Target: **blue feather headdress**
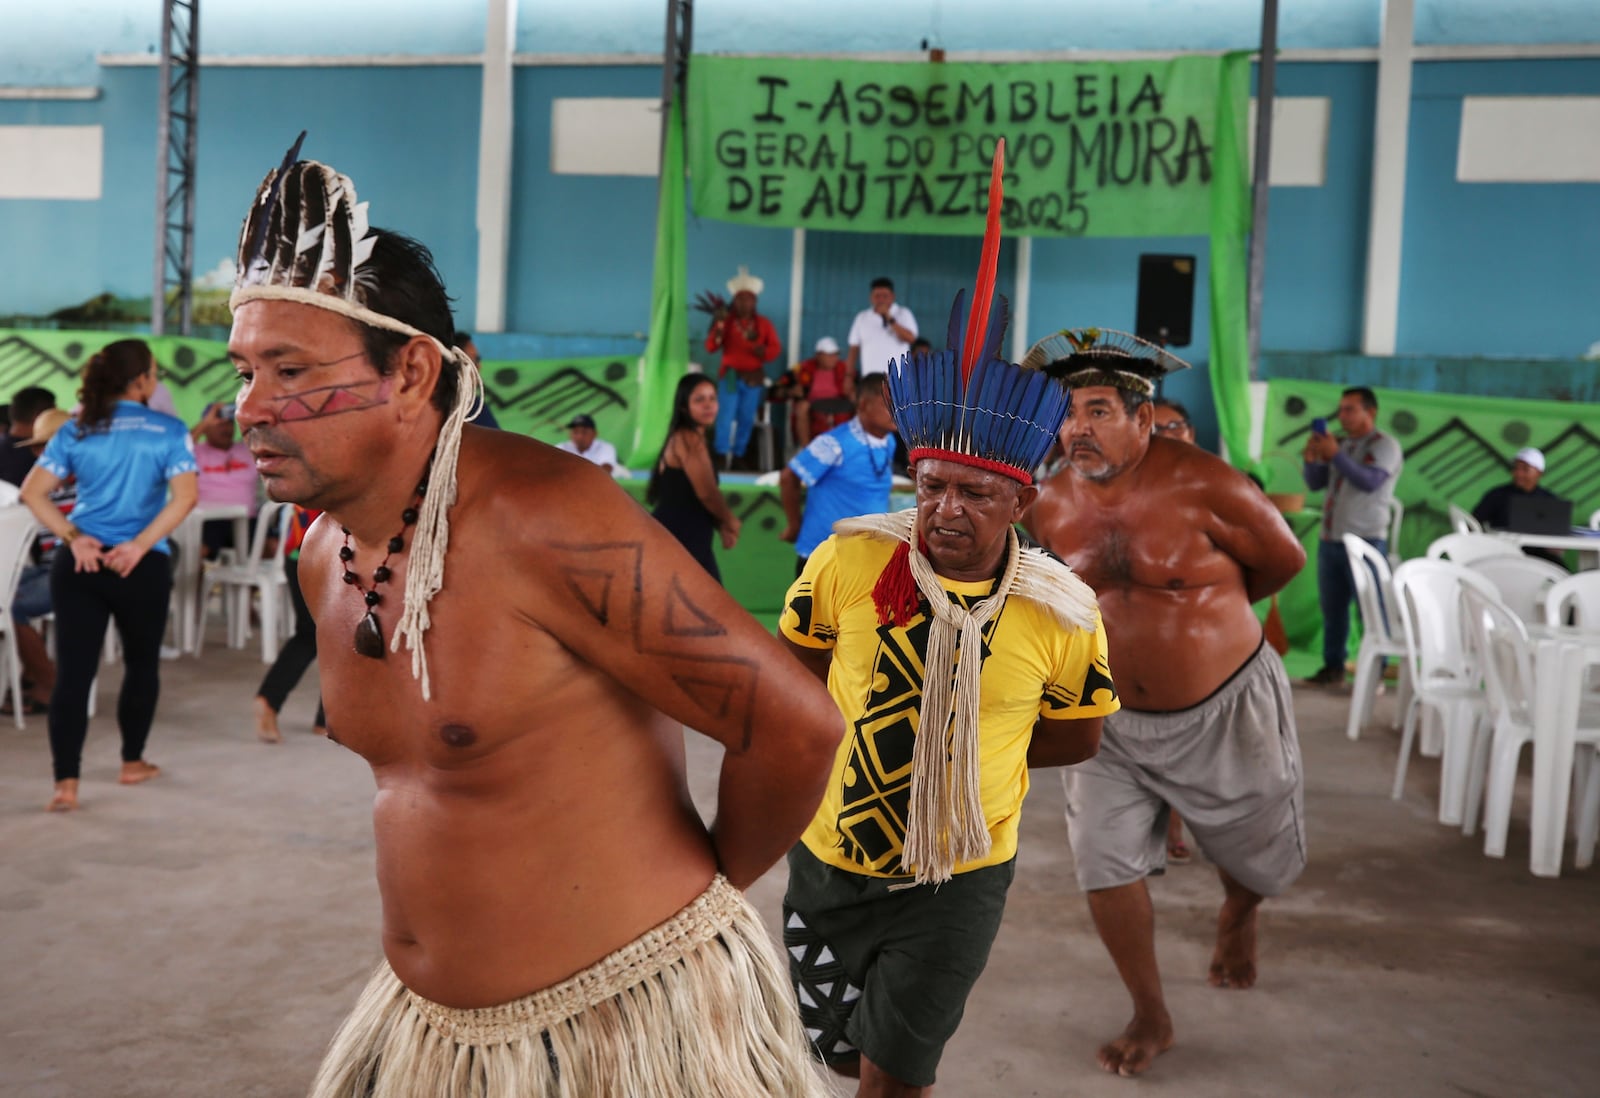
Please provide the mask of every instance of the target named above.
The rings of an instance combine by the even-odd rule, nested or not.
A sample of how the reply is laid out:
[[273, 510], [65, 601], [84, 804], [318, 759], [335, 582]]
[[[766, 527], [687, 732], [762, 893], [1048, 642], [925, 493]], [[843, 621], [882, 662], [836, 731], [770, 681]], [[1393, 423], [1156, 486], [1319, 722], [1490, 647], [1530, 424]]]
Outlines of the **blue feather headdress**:
[[987, 222], [981, 260], [969, 311], [965, 289], [958, 293], [952, 307], [945, 351], [905, 355], [889, 369], [887, 380], [896, 426], [907, 447], [912, 464], [924, 458], [944, 459], [1002, 474], [1026, 485], [1053, 442], [1067, 412], [1070, 394], [1043, 371], [1005, 361], [999, 354], [1009, 315], [1003, 295], [995, 302], [994, 285], [1000, 238], [1004, 141], [996, 149], [991, 179]]

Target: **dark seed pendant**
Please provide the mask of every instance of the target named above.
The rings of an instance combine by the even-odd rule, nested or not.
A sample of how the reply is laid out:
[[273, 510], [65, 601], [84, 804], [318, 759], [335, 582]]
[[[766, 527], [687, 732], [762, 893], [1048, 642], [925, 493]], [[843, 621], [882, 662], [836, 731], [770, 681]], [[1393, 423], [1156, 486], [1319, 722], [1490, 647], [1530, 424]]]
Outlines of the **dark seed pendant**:
[[370, 658], [381, 660], [385, 658], [385, 647], [378, 618], [375, 613], [369, 610], [357, 625], [354, 635], [354, 649], [357, 654]]

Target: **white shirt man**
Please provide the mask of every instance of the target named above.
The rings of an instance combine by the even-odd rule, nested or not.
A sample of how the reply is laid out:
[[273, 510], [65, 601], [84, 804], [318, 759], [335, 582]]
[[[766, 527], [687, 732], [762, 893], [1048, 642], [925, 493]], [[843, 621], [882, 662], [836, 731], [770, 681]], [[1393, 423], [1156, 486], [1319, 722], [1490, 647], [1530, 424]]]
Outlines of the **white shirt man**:
[[584, 413], [574, 417], [567, 427], [569, 434], [568, 440], [558, 444], [557, 449], [573, 454], [605, 469], [615, 476], [627, 476], [626, 470], [621, 469], [614, 446], [610, 443], [597, 437], [594, 419]]
[[878, 277], [871, 285], [871, 307], [858, 313], [853, 322], [848, 337], [849, 349], [847, 363], [852, 374], [862, 376], [886, 372], [890, 361], [897, 360], [908, 351], [918, 334], [917, 322], [911, 311], [896, 302], [892, 280]]

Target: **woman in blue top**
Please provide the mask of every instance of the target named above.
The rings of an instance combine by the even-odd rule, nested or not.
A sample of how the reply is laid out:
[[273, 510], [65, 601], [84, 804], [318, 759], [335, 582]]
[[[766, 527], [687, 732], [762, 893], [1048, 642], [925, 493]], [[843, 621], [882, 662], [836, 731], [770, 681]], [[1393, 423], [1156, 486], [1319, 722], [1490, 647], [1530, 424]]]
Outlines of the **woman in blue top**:
[[[57, 679], [50, 706], [49, 725], [55, 782], [52, 812], [77, 808], [79, 768], [87, 729], [89, 699], [109, 619], [115, 620], [122, 641], [125, 669], [117, 713], [123, 744], [120, 782], [132, 785], [156, 776], [158, 769], [142, 759], [158, 698], [160, 643], [165, 630], [172, 580], [168, 536], [196, 504], [197, 468], [188, 431], [182, 421], [144, 406], [157, 385], [157, 367], [147, 345], [135, 339], [109, 343], [85, 365], [77, 421], [57, 431], [23, 484], [21, 495], [41, 524], [56, 534], [70, 551], [56, 553], [50, 584], [57, 629]], [[79, 495], [69, 520], [50, 500], [50, 492], [70, 477], [76, 477]]]

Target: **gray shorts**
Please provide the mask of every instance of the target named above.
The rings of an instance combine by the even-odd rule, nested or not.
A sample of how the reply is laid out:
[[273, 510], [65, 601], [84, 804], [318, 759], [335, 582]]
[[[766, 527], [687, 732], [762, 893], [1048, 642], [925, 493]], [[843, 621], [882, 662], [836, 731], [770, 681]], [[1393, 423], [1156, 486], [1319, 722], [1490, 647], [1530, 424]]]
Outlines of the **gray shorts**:
[[1106, 718], [1098, 756], [1065, 771], [1068, 830], [1080, 886], [1087, 891], [1121, 886], [1165, 871], [1168, 809], [1178, 811], [1208, 858], [1244, 886], [1265, 897], [1279, 894], [1297, 878], [1306, 864], [1303, 806], [1303, 781], [1290, 686], [1280, 658], [1266, 643], [1208, 699], [1185, 710], [1164, 713], [1123, 710]]

